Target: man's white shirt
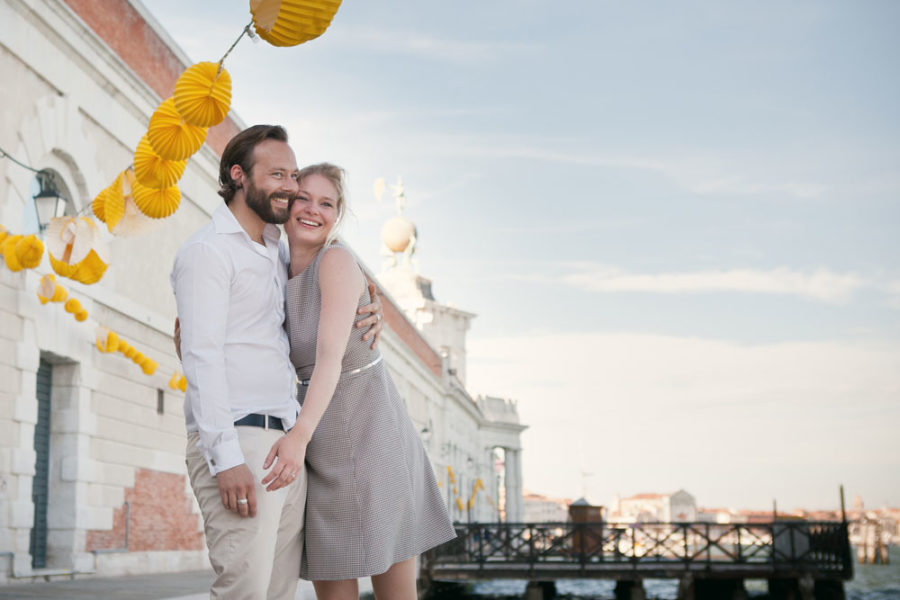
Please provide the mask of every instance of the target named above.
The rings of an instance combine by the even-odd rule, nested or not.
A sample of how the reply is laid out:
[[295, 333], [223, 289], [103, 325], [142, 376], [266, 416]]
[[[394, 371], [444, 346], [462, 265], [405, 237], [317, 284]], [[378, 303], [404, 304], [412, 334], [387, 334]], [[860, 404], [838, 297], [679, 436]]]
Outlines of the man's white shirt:
[[266, 225], [263, 235], [265, 246], [253, 241], [224, 203], [215, 212], [210, 223], [192, 236], [178, 251], [171, 276], [181, 327], [181, 349], [184, 371], [188, 383], [184, 407], [187, 430], [200, 432], [199, 445], [213, 474], [245, 463], [233, 422], [249, 414], [258, 413], [281, 418], [286, 430], [294, 425], [299, 407], [296, 398], [296, 375], [289, 358], [289, 342], [284, 327], [284, 294], [287, 278], [285, 245], [279, 244], [280, 230], [274, 225]]

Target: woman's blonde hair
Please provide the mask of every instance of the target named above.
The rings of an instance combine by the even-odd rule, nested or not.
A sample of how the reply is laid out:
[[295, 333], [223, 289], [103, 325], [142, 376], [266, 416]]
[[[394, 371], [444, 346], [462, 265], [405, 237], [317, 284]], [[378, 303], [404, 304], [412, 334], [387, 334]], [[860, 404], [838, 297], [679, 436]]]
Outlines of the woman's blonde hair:
[[338, 194], [335, 200], [337, 204], [337, 215], [333, 226], [326, 239], [325, 245], [327, 246], [335, 241], [337, 237], [339, 228], [348, 209], [345, 191], [345, 178], [346, 174], [343, 168], [327, 162], [306, 166], [298, 172], [298, 182], [302, 182], [305, 177], [316, 174], [324, 177], [330, 181]]

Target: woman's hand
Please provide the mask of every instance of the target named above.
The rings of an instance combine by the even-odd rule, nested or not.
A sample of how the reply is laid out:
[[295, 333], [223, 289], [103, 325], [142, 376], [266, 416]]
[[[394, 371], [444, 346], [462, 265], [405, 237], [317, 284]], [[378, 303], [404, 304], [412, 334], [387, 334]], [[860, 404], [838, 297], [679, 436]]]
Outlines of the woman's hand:
[[361, 315], [366, 314], [371, 315], [366, 318], [359, 320], [355, 325], [356, 328], [369, 328], [363, 336], [363, 340], [366, 341], [371, 337], [372, 341], [370, 348], [375, 349], [379, 340], [383, 327], [383, 308], [378, 298], [376, 286], [371, 281], [368, 285], [368, 289], [372, 302], [359, 308], [357, 314]]
[[274, 491], [291, 484], [301, 473], [303, 468], [308, 439], [303, 439], [301, 435], [289, 433], [280, 438], [272, 447], [265, 460], [263, 468], [267, 469], [271, 466], [271, 471], [262, 479], [261, 484], [269, 491]]

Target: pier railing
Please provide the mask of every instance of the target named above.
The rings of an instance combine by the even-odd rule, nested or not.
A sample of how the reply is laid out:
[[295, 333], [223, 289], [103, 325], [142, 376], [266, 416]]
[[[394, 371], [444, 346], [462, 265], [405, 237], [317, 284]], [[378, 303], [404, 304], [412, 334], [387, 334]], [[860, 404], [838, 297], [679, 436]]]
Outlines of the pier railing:
[[538, 571], [550, 572], [558, 577], [608, 576], [619, 576], [628, 570], [641, 572], [645, 576], [671, 577], [686, 572], [745, 572], [747, 577], [779, 577], [807, 573], [817, 578], [848, 579], [852, 577], [852, 563], [846, 522], [777, 521], [769, 523], [741, 523], [723, 524], [702, 522], [680, 523], [547, 523], [533, 524], [493, 523], [457, 524], [457, 539], [432, 550], [428, 557], [429, 567], [436, 577], [442, 574], [460, 578], [478, 578], [481, 571], [490, 571], [491, 577], [504, 576], [503, 572], [534, 574]]

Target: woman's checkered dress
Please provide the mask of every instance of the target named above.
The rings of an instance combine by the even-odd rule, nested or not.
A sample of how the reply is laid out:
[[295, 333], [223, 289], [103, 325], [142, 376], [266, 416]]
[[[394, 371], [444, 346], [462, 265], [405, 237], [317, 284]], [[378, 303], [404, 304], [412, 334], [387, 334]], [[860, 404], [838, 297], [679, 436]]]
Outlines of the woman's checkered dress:
[[[382, 574], [393, 565], [456, 537], [432, 469], [412, 422], [384, 364], [377, 349], [373, 351], [354, 328], [342, 364], [342, 374], [333, 397], [307, 448], [308, 495], [301, 577], [308, 580], [339, 580]], [[286, 299], [287, 324], [291, 346], [291, 358], [301, 380], [309, 379], [314, 365], [321, 296], [318, 281], [319, 261], [332, 246], [323, 249], [305, 271], [288, 281]], [[368, 292], [363, 292], [359, 305], [370, 303]], [[299, 394], [301, 404], [307, 388], [301, 384]]]

